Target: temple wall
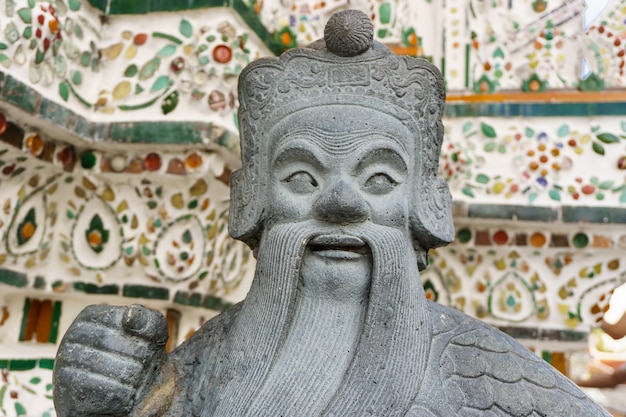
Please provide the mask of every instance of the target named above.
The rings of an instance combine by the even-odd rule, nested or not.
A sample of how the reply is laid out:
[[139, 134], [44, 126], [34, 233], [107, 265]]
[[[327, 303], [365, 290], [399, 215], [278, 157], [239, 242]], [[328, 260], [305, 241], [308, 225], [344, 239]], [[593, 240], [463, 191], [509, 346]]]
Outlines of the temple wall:
[[623, 75], [626, 8], [623, 0], [613, 1], [597, 16], [581, 2], [438, 0], [212, 0], [179, 2], [152, 0], [6, 0], [0, 3], [0, 336], [0, 415], [53, 416], [50, 381], [54, 354], [65, 329], [82, 308], [91, 303], [144, 304], [166, 313], [174, 348], [206, 320], [244, 297], [255, 264], [249, 249], [227, 237], [228, 179], [239, 165], [236, 76], [249, 61], [321, 38], [326, 19], [340, 8], [355, 7], [371, 14], [377, 39], [401, 54], [426, 57], [441, 68], [449, 91], [440, 172], [449, 182], [453, 197], [457, 242], [430, 253], [430, 267], [422, 276], [427, 296], [491, 323], [518, 338], [566, 372], [562, 357], [585, 346], [587, 334], [606, 310], [612, 290], [626, 279], [622, 254], [626, 246], [626, 98]]

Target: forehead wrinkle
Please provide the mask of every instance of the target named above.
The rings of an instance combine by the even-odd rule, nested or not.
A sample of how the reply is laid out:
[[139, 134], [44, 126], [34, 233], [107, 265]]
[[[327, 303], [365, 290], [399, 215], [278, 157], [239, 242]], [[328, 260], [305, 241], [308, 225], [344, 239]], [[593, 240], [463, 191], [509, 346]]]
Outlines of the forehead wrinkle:
[[309, 126], [291, 131], [278, 139], [276, 144], [279, 148], [279, 152], [289, 141], [296, 140], [303, 143], [314, 144], [315, 147], [330, 155], [341, 156], [352, 156], [356, 152], [363, 148], [372, 148], [374, 142], [380, 147], [386, 147], [390, 148], [401, 156], [403, 160], [407, 162], [411, 161], [408, 156], [407, 146], [406, 141], [410, 141], [413, 139], [404, 135], [400, 138], [393, 134], [377, 128], [369, 129], [362, 129], [345, 132], [330, 131], [316, 127]]

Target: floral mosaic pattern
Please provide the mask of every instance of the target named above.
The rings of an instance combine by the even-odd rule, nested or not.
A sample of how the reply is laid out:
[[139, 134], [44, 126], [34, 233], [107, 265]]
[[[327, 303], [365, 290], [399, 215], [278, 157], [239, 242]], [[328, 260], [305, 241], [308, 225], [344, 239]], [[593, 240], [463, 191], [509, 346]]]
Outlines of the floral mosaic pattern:
[[[37, 2], [33, 0], [23, 1], [9, 0], [6, 5], [6, 19], [3, 23], [3, 38], [0, 44], [0, 63], [5, 69], [28, 74], [28, 81], [34, 85], [49, 86], [56, 86], [60, 97], [67, 100], [71, 92], [76, 93], [73, 86], [82, 84], [84, 71], [98, 72], [101, 64], [100, 55], [97, 48], [97, 43], [100, 37], [97, 16], [91, 16], [87, 13], [81, 13], [82, 2], [74, 0], [70, 1], [59, 0], [51, 2]], [[68, 79], [73, 79], [74, 83], [68, 83]]]
[[105, 66], [119, 68], [123, 67], [123, 75], [115, 78], [118, 82], [101, 91], [94, 105], [97, 111], [112, 113], [118, 110], [129, 111], [144, 109], [158, 103], [164, 115], [175, 111], [179, 103], [184, 101], [195, 106], [202, 106], [206, 113], [231, 114], [236, 110], [236, 79], [244, 66], [259, 56], [259, 50], [249, 37], [249, 33], [233, 25], [229, 20], [213, 21], [193, 21], [182, 18], [176, 32], [134, 32], [126, 29], [121, 32], [120, 41], [101, 49]]
[[[626, 186], [623, 180], [626, 163], [626, 121], [608, 120], [592, 123], [574, 119], [565, 123], [548, 119], [527, 119], [449, 119], [446, 124], [446, 141], [443, 148], [440, 175], [448, 179], [456, 200], [472, 200], [510, 202], [525, 204], [583, 203], [587, 204], [626, 205]], [[588, 170], [589, 165], [595, 167], [592, 171]]]
[[465, 6], [469, 24], [465, 29], [470, 34], [470, 38], [456, 44], [452, 49], [465, 49], [465, 81], [461, 77], [463, 61], [448, 62], [457, 72], [452, 89], [468, 88], [478, 93], [487, 93], [499, 90], [519, 90], [537, 92], [550, 88], [579, 88], [583, 90], [600, 90], [610, 87], [624, 86], [624, 62], [623, 33], [626, 28], [624, 20], [626, 13], [623, 0], [610, 2], [606, 10], [584, 32], [583, 21], [585, 6], [583, 2], [555, 2], [537, 0], [521, 2], [500, 2], [468, 1]]
[[[17, 293], [10, 296], [12, 304], [3, 305], [0, 298], [0, 328], [5, 342], [25, 344], [50, 343], [52, 348], [63, 334], [58, 334], [60, 302], [53, 302], [55, 316], [50, 319], [50, 328], [41, 325], [41, 318], [34, 324], [27, 317], [26, 308], [15, 302], [21, 291], [38, 291], [39, 295], [52, 294], [57, 298], [87, 293], [86, 297], [121, 296], [132, 299], [163, 301], [186, 313], [177, 342], [188, 336], [208, 318], [242, 296], [235, 294], [253, 263], [251, 253], [245, 245], [230, 238], [227, 231], [229, 171], [220, 154], [202, 147], [161, 149], [138, 147], [133, 149], [102, 151], [68, 144], [48, 136], [44, 132], [25, 130], [8, 120], [0, 113], [0, 237], [0, 288]], [[0, 373], [0, 415], [54, 417], [51, 398], [52, 359], [7, 358], [7, 350], [0, 350]], [[39, 358], [37, 349], [30, 354]], [[204, 307], [190, 312], [193, 307]]]
[[567, 233], [512, 228], [487, 229], [464, 224], [458, 225], [457, 240], [451, 246], [431, 251], [430, 267], [421, 275], [428, 298], [453, 306], [467, 313], [497, 325], [508, 325], [523, 322], [526, 327], [546, 327], [584, 330], [596, 325], [608, 307], [608, 301], [613, 290], [626, 281], [626, 270], [622, 264], [620, 255], [626, 247], [626, 234], [617, 232], [598, 234], [577, 230]]
[[[136, 16], [131, 27], [112, 18], [106, 27], [101, 25], [97, 14], [86, 9], [80, 1], [56, 0], [50, 3], [31, 0], [11, 0], [6, 7], [6, 20], [0, 35], [0, 64], [12, 74], [28, 74], [27, 83], [49, 90], [54, 98], [70, 103], [82, 112], [95, 112], [103, 114], [129, 113], [150, 108], [164, 116], [173, 112], [184, 113], [191, 106], [202, 113], [226, 119], [230, 128], [237, 123], [232, 118], [236, 111], [236, 78], [245, 65], [267, 51], [247, 30], [233, 24], [230, 14], [188, 13], [189, 17], [180, 18], [175, 26], [155, 30], [148, 16]], [[101, 33], [112, 32], [103, 38]]]
[[[230, 240], [227, 230], [227, 186], [215, 178], [228, 173], [218, 155], [196, 150], [183, 157], [161, 153], [159, 157], [170, 163], [153, 167], [152, 172], [161, 171], [166, 175], [157, 181], [139, 173], [121, 178], [113, 171], [94, 170], [72, 165], [73, 171], [67, 172], [68, 165], [56, 160], [53, 164], [28, 156], [6, 144], [0, 144], [0, 183], [4, 192], [0, 217], [0, 231], [4, 245], [0, 251], [0, 266], [22, 271], [29, 277], [44, 276], [47, 282], [37, 284], [57, 292], [76, 291], [117, 294], [125, 284], [154, 285], [158, 283], [176, 284], [170, 289], [181, 291], [196, 291], [216, 297], [228, 296], [239, 284], [251, 260], [250, 254], [243, 244]], [[131, 296], [150, 296], [148, 287], [144, 292], [133, 292]], [[188, 164], [199, 160], [204, 164], [193, 169]]]
[[5, 416], [15, 416], [52, 417], [56, 416], [52, 403], [52, 360], [20, 360], [6, 361], [0, 360], [0, 413]]

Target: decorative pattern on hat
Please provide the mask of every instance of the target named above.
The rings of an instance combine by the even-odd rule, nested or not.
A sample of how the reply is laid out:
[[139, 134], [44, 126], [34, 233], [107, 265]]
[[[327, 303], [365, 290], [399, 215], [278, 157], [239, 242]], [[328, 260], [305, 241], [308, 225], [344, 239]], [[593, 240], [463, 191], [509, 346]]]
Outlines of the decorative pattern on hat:
[[[276, 121], [291, 113], [310, 107], [333, 104], [348, 104], [366, 106], [395, 116], [416, 132], [416, 148], [421, 164], [421, 176], [435, 176], [438, 168], [438, 157], [443, 136], [443, 127], [441, 123], [445, 99], [444, 83], [439, 70], [427, 60], [396, 55], [383, 45], [372, 40], [372, 47], [364, 48], [363, 38], [351, 45], [326, 39], [330, 44], [322, 40], [315, 43], [306, 48], [296, 48], [288, 51], [279, 58], [262, 58], [248, 65], [240, 75], [238, 96], [240, 101], [239, 118], [243, 159], [254, 149], [260, 150], [264, 145], [258, 142], [265, 140], [265, 135]], [[350, 51], [351, 56], [341, 56], [334, 53], [338, 49]], [[351, 18], [344, 21], [357, 25], [357, 19]], [[335, 38], [335, 29], [327, 29], [325, 33], [334, 32], [329, 38]], [[364, 31], [364, 26], [359, 22], [359, 31]], [[328, 27], [338, 26], [329, 21]], [[359, 11], [361, 17], [366, 16]]]

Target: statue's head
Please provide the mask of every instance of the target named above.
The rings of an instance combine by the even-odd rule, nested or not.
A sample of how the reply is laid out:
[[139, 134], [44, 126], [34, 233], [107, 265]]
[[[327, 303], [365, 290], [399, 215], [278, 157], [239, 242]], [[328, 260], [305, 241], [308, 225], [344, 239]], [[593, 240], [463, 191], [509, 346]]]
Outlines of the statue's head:
[[267, 227], [274, 223], [314, 220], [342, 226], [365, 221], [407, 229], [417, 254], [420, 269], [426, 266], [426, 250], [452, 242], [454, 234], [447, 183], [436, 177], [443, 134], [442, 116], [445, 98], [444, 85], [439, 70], [425, 60], [396, 56], [385, 46], [373, 40], [373, 26], [367, 15], [354, 9], [335, 14], [326, 25], [324, 38], [305, 48], [292, 49], [278, 58], [262, 58], [245, 68], [239, 79], [239, 120], [243, 167], [233, 174], [231, 186], [230, 234], [255, 249]]

